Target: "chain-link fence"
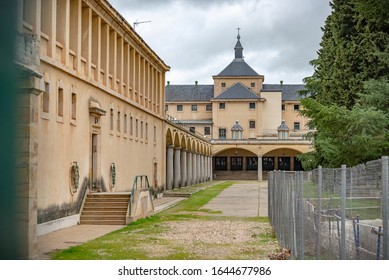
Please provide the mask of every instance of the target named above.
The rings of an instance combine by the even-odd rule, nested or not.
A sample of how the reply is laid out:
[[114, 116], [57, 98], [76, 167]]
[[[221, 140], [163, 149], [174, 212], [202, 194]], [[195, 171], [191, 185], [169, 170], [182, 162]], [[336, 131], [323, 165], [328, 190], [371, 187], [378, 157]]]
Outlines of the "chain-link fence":
[[269, 218], [280, 245], [291, 250], [292, 257], [296, 259], [384, 259], [389, 260], [388, 201], [388, 157], [382, 157], [381, 159], [365, 163], [351, 168], [344, 166], [340, 168], [329, 169], [320, 167], [312, 171], [291, 172], [283, 171], [274, 171], [269, 173], [268, 183], [269, 193]]

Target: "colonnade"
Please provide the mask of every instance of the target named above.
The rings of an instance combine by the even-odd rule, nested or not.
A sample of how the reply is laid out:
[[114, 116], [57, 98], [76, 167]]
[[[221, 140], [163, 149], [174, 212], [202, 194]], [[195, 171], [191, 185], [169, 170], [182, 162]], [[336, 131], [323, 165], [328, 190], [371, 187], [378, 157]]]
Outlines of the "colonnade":
[[167, 163], [166, 167], [167, 171], [167, 189], [170, 190], [174, 188], [179, 188], [188, 186], [208, 181], [212, 179], [212, 158], [210, 155], [198, 153], [178, 147], [174, 147], [172, 144], [167, 147]]

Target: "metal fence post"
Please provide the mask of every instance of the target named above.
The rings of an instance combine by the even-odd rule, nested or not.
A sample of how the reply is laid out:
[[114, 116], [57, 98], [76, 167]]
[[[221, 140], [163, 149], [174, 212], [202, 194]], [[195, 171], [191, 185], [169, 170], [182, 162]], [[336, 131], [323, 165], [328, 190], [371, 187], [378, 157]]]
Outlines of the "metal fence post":
[[323, 173], [322, 166], [319, 166], [318, 169], [318, 200], [317, 223], [317, 228], [316, 247], [316, 259], [320, 259], [321, 257], [321, 216], [322, 206], [321, 195], [322, 197]]
[[340, 247], [341, 245], [340, 252], [340, 259], [342, 260], [346, 259], [346, 180], [347, 170], [346, 165], [342, 165], [341, 168], [341, 238]]
[[382, 163], [382, 209], [383, 231], [383, 259], [388, 261], [389, 257], [389, 234], [388, 230], [389, 215], [388, 210], [389, 212], [388, 197], [389, 197], [388, 192], [389, 194], [388, 188], [389, 190], [388, 184], [389, 186], [388, 177], [388, 156], [383, 156], [381, 161]]
[[300, 236], [300, 259], [303, 260], [304, 260], [304, 209], [305, 205], [304, 200], [304, 191], [303, 172], [301, 171], [297, 173], [297, 174], [299, 185], [298, 184], [300, 195], [300, 225], [301, 229]]

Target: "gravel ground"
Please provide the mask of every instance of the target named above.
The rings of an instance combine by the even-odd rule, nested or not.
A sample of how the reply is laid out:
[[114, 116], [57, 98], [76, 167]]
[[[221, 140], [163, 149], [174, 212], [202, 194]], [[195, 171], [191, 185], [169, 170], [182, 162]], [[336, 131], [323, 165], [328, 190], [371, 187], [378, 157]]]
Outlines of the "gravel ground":
[[259, 222], [240, 220], [217, 220], [213, 221], [189, 220], [185, 221], [166, 222], [161, 224], [163, 231], [153, 237], [155, 241], [148, 245], [142, 244], [142, 251], [151, 258], [165, 259], [174, 254], [185, 254], [188, 259], [216, 260], [229, 259], [269, 259], [268, 255], [277, 252], [278, 248], [277, 241], [271, 237], [271, 229], [269, 224], [265, 222]]

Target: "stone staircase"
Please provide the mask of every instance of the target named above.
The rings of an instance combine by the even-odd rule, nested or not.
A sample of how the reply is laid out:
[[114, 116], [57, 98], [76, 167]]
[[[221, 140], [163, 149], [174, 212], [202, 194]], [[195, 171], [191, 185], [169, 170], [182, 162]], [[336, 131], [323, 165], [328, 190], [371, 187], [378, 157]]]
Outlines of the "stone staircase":
[[108, 225], [126, 225], [126, 217], [129, 204], [130, 200], [130, 193], [93, 193], [87, 195], [82, 212], [80, 218], [80, 224]]

